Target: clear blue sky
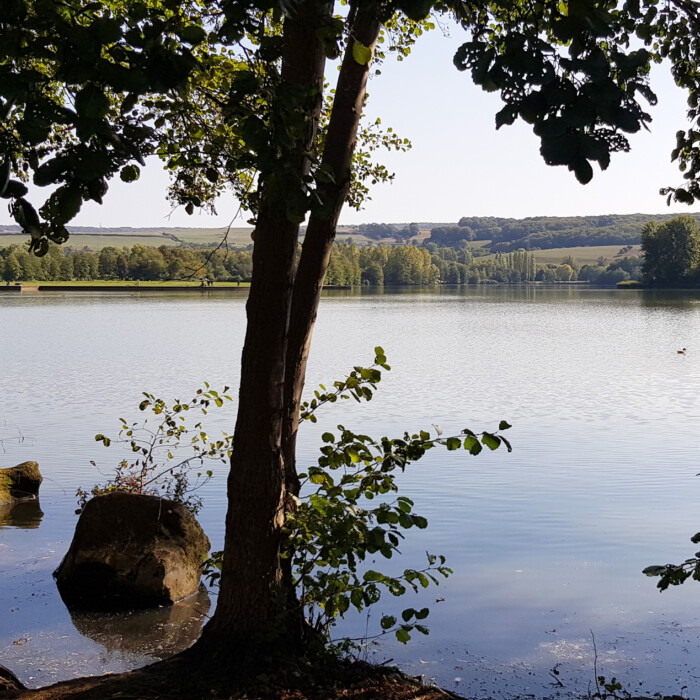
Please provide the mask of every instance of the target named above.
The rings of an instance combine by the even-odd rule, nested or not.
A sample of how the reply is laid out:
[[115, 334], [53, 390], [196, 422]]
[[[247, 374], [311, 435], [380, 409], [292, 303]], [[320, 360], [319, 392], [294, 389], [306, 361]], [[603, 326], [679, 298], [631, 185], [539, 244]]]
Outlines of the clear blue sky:
[[[655, 70], [653, 84], [660, 98], [658, 107], [650, 109], [654, 120], [650, 131], [632, 136], [632, 153], [614, 155], [609, 169], [602, 173], [596, 169], [592, 183], [582, 187], [566, 168], [545, 166], [539, 155], [539, 142], [527, 124], [518, 123], [495, 132], [494, 116], [501, 104], [497, 94], [487, 94], [472, 85], [469, 74], [456, 71], [451, 59], [463, 35], [458, 28], [447, 38], [438, 29], [419, 39], [410, 57], [399, 64], [390, 58], [382, 68], [382, 74], [370, 80], [367, 114], [382, 117], [382, 122], [413, 142], [412, 151], [379, 156], [397, 174], [393, 184], [375, 186], [372, 200], [361, 213], [345, 209], [340, 223], [351, 224], [374, 221], [399, 223], [412, 221], [455, 222], [462, 216], [488, 216], [521, 217], [541, 215], [563, 215], [688, 212], [687, 206], [666, 207], [665, 199], [658, 194], [659, 186], [679, 184], [681, 175], [669, 159], [677, 130], [685, 127], [685, 99], [662, 67]], [[224, 196], [217, 205], [219, 216], [196, 214], [190, 217], [181, 209], [172, 212], [164, 196], [168, 178], [155, 158], [145, 169], [139, 182], [128, 185], [114, 179], [103, 205], [88, 203], [72, 223], [89, 226], [227, 226], [237, 211], [236, 201]], [[13, 223], [5, 209], [1, 208], [0, 223]], [[244, 216], [233, 225], [246, 225]]]

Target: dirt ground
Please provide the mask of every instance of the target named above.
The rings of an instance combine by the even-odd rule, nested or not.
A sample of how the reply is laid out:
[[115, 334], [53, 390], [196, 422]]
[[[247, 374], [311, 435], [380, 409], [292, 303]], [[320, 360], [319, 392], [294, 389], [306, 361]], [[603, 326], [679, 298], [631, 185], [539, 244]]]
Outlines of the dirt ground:
[[408, 676], [395, 669], [371, 666], [367, 664], [339, 664], [324, 673], [324, 668], [314, 669], [315, 673], [299, 672], [296, 684], [291, 674], [286, 673], [283, 681], [264, 674], [259, 675], [247, 688], [238, 688], [236, 681], [227, 682], [219, 676], [207, 678], [199, 669], [195, 673], [185, 660], [162, 662], [127, 673], [77, 679], [38, 689], [0, 690], [2, 700], [57, 700], [67, 698], [74, 700], [108, 700], [118, 698], [122, 700], [243, 700], [329, 700], [333, 699], [366, 700], [460, 700], [462, 696], [422, 683], [419, 679]]

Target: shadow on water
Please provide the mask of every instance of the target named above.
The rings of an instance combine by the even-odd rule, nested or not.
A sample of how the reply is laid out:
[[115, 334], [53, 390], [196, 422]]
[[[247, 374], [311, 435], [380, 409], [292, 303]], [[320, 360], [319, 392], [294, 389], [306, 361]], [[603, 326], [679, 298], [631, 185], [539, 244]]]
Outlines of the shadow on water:
[[0, 529], [7, 528], [35, 529], [39, 527], [44, 514], [37, 499], [23, 501], [10, 505], [0, 505]]
[[199, 591], [185, 599], [171, 605], [149, 610], [142, 610], [116, 614], [71, 612], [71, 621], [79, 633], [104, 647], [108, 654], [144, 655], [158, 659], [165, 659], [191, 646], [200, 635], [203, 622], [209, 611], [211, 604], [209, 594], [202, 586]]

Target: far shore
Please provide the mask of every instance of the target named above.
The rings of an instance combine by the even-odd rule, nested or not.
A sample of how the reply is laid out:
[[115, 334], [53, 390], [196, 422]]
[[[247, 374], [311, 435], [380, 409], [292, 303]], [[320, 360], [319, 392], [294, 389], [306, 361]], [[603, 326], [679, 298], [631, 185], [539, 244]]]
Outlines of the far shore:
[[[160, 291], [198, 293], [207, 292], [229, 293], [234, 292], [248, 292], [250, 288], [250, 282], [217, 282], [209, 284], [203, 284], [198, 281], [194, 282], [182, 281], [98, 281], [19, 282], [8, 284], [0, 284], [0, 294], [5, 293], [67, 292], [156, 292]], [[324, 289], [351, 289], [350, 285], [326, 285]]]

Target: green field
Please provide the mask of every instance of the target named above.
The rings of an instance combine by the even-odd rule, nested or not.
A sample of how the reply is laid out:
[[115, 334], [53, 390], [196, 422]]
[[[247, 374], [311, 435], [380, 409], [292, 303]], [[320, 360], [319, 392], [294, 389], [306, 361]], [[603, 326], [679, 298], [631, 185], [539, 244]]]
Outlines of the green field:
[[[618, 244], [605, 246], [580, 246], [539, 250], [533, 250], [537, 264], [559, 264], [568, 256], [572, 257], [579, 265], [596, 264], [600, 258], [605, 258], [605, 265], [626, 257], [642, 255], [640, 244], [632, 246], [630, 250], [622, 251], [628, 247]], [[478, 241], [470, 243], [471, 247], [478, 248], [477, 243], [485, 244], [489, 242]], [[476, 259], [493, 259], [494, 253]]]
[[[162, 230], [154, 229], [83, 229], [73, 232], [65, 246], [80, 249], [86, 248], [92, 251], [98, 251], [106, 247], [131, 247], [136, 244], [144, 246], [176, 246], [183, 245], [214, 246], [220, 243], [227, 229], [221, 228], [163, 228]], [[230, 229], [228, 236], [228, 247], [239, 249], [245, 248], [252, 244], [252, 227], [237, 227]], [[350, 240], [358, 245], [376, 244], [376, 242], [351, 229], [339, 227], [337, 233], [337, 242], [344, 243]], [[7, 247], [14, 244], [24, 245], [29, 239], [27, 234], [0, 231], [0, 247]], [[393, 239], [386, 239], [382, 244], [394, 244]], [[430, 234], [426, 230], [422, 237], [426, 237]], [[421, 243], [420, 235], [416, 240]]]
[[559, 264], [565, 257], [570, 256], [580, 265], [591, 264], [596, 264], [599, 258], [605, 258], [606, 265], [626, 257], [641, 255], [641, 245], [632, 245], [631, 250], [621, 253], [621, 250], [627, 247], [619, 244], [614, 245], [602, 246], [579, 246], [567, 248], [557, 248], [535, 251], [536, 262], [540, 264], [554, 263]]
[[[96, 251], [109, 246], [118, 248], [131, 247], [137, 244], [145, 246], [176, 246], [187, 244], [214, 246], [221, 241], [225, 232], [224, 228], [189, 228], [185, 229], [165, 228], [161, 231], [154, 229], [106, 229], [82, 230], [73, 232], [65, 246]], [[244, 248], [252, 243], [251, 237], [252, 227], [238, 227], [230, 229], [227, 242], [231, 248]], [[26, 234], [0, 232], [0, 247], [24, 243], [29, 239]]]

